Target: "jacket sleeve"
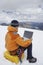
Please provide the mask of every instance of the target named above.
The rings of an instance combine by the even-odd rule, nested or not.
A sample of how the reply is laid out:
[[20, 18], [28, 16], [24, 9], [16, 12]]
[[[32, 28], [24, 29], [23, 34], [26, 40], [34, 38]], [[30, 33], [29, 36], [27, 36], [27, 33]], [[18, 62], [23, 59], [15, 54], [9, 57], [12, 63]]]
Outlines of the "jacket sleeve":
[[16, 43], [20, 46], [25, 47], [27, 47], [31, 44], [32, 40], [30, 39], [24, 41], [21, 37], [19, 37], [16, 39]]

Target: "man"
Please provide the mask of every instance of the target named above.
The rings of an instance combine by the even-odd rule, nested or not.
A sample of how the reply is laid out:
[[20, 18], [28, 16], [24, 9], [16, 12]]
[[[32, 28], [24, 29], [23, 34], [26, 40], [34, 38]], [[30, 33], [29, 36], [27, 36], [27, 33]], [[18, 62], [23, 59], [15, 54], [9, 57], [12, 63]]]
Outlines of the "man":
[[8, 26], [8, 31], [5, 38], [5, 46], [7, 50], [8, 50], [11, 55], [13, 55], [17, 54], [19, 57], [20, 59], [21, 57], [23, 52], [27, 49], [27, 59], [30, 63], [34, 63], [38, 60], [32, 56], [32, 40], [30, 39], [24, 41], [24, 39], [16, 32], [18, 32], [18, 28], [19, 24], [17, 20], [13, 20], [12, 19], [11, 24], [12, 25]]

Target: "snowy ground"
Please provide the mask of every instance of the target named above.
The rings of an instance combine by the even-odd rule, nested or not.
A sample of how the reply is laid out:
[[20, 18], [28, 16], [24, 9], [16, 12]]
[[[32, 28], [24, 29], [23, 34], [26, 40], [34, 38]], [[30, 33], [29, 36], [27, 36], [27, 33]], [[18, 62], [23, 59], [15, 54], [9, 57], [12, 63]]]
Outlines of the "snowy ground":
[[[43, 31], [36, 30], [28, 29], [24, 28], [26, 29], [22, 28], [19, 28], [19, 33], [22, 37], [23, 36], [24, 30], [29, 30], [34, 32], [33, 37], [33, 42], [32, 40], [33, 44], [32, 42], [33, 46], [33, 56], [37, 58], [37, 62], [32, 64], [33, 63], [30, 64], [26, 59], [26, 50], [25, 53], [25, 57], [21, 65], [43, 65]], [[5, 49], [5, 40], [4, 42], [5, 38], [4, 40], [7, 29], [8, 28], [4, 26], [0, 26], [0, 65], [16, 65], [16, 64], [9, 61], [4, 58], [3, 56]], [[19, 63], [18, 65], [20, 65]], [[22, 34], [22, 32], [23, 32], [23, 33]]]

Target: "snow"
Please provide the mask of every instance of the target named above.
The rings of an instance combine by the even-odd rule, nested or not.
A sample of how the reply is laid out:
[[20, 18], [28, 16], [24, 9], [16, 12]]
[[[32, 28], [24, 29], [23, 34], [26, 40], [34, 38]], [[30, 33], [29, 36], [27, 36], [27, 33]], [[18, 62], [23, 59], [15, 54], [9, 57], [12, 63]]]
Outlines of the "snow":
[[[25, 50], [25, 57], [21, 65], [43, 65], [43, 31], [31, 29], [21, 28], [19, 28], [19, 32], [18, 32], [22, 37], [25, 30], [32, 31], [34, 32], [33, 37], [32, 43], [33, 45], [33, 49], [32, 53], [33, 51], [33, 56], [37, 58], [37, 62], [35, 63], [29, 63], [26, 59], [26, 54], [27, 52]], [[4, 55], [4, 51], [6, 50], [5, 47], [5, 35], [7, 31], [7, 27], [5, 26], [0, 26], [0, 65], [16, 65], [16, 64], [9, 61], [5, 59], [3, 55]], [[20, 64], [21, 63], [17, 64], [20, 65]]]

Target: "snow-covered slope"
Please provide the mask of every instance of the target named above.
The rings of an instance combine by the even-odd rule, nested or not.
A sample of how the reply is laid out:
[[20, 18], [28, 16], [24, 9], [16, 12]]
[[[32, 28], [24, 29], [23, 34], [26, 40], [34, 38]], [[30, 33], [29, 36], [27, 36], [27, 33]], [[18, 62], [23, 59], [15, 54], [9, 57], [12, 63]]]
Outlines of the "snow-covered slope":
[[[29, 63], [26, 59], [26, 54], [27, 52], [25, 50], [25, 57], [21, 65], [43, 65], [43, 31], [36, 30], [23, 28], [19, 28], [19, 32], [18, 32], [22, 37], [25, 30], [32, 31], [34, 32], [33, 37], [33, 42], [32, 40], [33, 48], [33, 56], [37, 58], [37, 62], [32, 64]], [[5, 26], [0, 26], [0, 65], [15, 65], [15, 63], [13, 63], [7, 60], [3, 57], [4, 51], [6, 50], [5, 47], [5, 35], [7, 31], [7, 27]], [[19, 63], [18, 65], [20, 65]]]

